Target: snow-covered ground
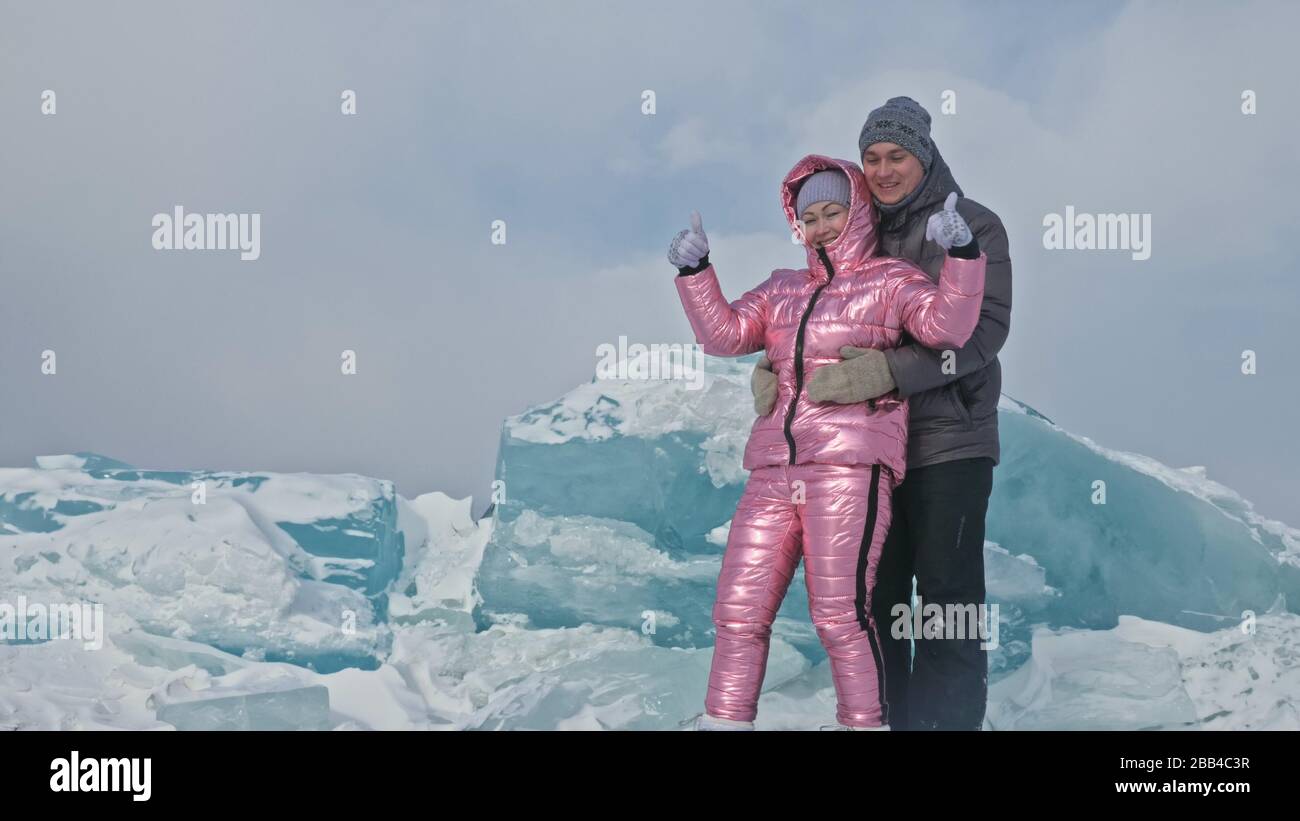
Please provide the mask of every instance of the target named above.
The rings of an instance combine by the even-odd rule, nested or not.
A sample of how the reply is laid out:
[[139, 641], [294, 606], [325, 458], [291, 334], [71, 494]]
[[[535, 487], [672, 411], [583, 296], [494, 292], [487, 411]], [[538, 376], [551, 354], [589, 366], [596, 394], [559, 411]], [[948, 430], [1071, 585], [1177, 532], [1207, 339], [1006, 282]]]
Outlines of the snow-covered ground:
[[[708, 359], [697, 390], [680, 381], [596, 380], [505, 422], [497, 470], [501, 485], [492, 515], [475, 521], [471, 501], [432, 492], [407, 500], [388, 482], [363, 476], [139, 470], [92, 453], [41, 457], [34, 468], [0, 469], [0, 640], [0, 725], [4, 729], [199, 728], [428, 729], [677, 729], [701, 709], [712, 649], [711, 595], [731, 513], [746, 476], [739, 463], [749, 425], [748, 362]], [[990, 508], [985, 557], [990, 602], [1001, 605], [1001, 647], [992, 653], [988, 728], [1298, 729], [1300, 617], [1287, 606], [1300, 596], [1300, 530], [1256, 516], [1249, 503], [1196, 468], [1173, 469], [1142, 456], [1109, 450], [1061, 429], [1024, 404], [1004, 397], [1001, 412], [1003, 451]], [[776, 622], [758, 728], [811, 730], [833, 721], [835, 692], [797, 581]], [[83, 618], [67, 630], [17, 634], [19, 618], [74, 606]]]

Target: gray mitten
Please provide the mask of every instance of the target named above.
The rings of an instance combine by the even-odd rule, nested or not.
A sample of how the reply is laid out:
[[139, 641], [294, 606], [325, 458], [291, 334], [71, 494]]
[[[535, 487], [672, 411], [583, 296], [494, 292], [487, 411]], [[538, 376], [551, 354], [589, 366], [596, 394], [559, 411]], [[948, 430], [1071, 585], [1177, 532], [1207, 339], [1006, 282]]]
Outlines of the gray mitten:
[[766, 415], [771, 412], [778, 396], [778, 378], [772, 370], [772, 364], [769, 358], [764, 354], [757, 363], [751, 377], [751, 389], [754, 399], [754, 409], [760, 415]]
[[844, 346], [839, 350], [845, 361], [824, 366], [818, 369], [809, 381], [807, 391], [809, 398], [816, 402], [831, 402], [841, 404], [849, 404], [865, 402], [883, 395], [896, 387], [884, 353], [878, 349]]
[[957, 192], [950, 192], [945, 201], [944, 208], [930, 216], [927, 222], [926, 239], [934, 241], [946, 250], [967, 245], [971, 242], [973, 235], [968, 225], [955, 208], [958, 197]]
[[694, 268], [709, 252], [709, 244], [702, 227], [702, 218], [698, 211], [693, 211], [690, 216], [691, 228], [680, 231], [671, 241], [668, 256], [669, 261], [678, 268]]

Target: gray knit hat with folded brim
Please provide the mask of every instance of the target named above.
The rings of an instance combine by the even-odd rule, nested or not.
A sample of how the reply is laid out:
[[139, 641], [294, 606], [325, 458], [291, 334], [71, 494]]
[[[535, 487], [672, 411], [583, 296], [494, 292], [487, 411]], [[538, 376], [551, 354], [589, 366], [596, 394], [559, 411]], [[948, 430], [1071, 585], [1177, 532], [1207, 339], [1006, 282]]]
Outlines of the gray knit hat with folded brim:
[[917, 157], [928, 173], [933, 155], [930, 135], [931, 117], [924, 107], [909, 97], [895, 97], [889, 99], [883, 106], [871, 111], [860, 133], [859, 152], [863, 156], [872, 143], [889, 142], [899, 145]]
[[816, 173], [807, 178], [799, 190], [796, 207], [796, 216], [801, 216], [808, 207], [816, 203], [825, 201], [836, 202], [850, 208], [850, 182], [847, 175], [840, 169], [828, 169]]

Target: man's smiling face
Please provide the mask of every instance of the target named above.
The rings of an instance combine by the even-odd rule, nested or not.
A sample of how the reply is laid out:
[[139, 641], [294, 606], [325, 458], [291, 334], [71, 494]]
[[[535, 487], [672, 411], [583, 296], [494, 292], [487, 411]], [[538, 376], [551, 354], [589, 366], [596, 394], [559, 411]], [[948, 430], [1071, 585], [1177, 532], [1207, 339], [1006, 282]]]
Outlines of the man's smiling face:
[[870, 191], [880, 203], [891, 204], [899, 202], [911, 193], [924, 177], [924, 168], [915, 156], [897, 144], [886, 142], [877, 142], [869, 146], [863, 156], [863, 167]]

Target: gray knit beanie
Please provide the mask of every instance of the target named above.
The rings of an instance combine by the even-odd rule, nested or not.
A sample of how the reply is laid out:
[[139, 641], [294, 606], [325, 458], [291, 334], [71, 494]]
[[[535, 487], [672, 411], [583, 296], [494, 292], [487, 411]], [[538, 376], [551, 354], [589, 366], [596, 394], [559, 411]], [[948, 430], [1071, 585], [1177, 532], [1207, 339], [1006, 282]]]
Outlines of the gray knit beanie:
[[796, 216], [801, 216], [808, 207], [816, 203], [824, 201], [836, 202], [847, 208], [850, 208], [850, 183], [847, 175], [841, 169], [827, 169], [811, 175], [803, 184], [798, 193], [796, 208]]
[[909, 97], [892, 97], [883, 106], [871, 111], [860, 133], [859, 152], [862, 156], [873, 143], [888, 142], [899, 145], [917, 157], [928, 173], [932, 160], [932, 144], [930, 136], [931, 117], [924, 107]]

